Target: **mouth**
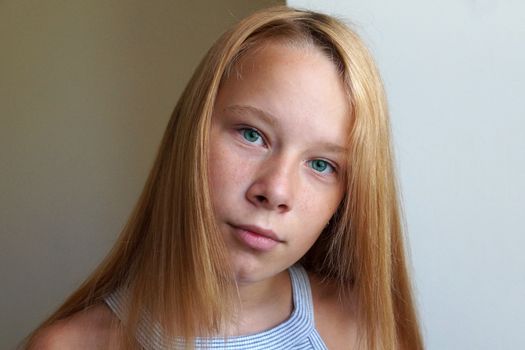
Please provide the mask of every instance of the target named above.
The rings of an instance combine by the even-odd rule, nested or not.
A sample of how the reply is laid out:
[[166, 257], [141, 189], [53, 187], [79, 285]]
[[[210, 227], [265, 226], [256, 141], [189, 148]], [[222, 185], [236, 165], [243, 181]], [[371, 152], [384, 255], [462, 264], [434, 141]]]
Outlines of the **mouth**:
[[244, 245], [255, 250], [263, 252], [270, 251], [279, 244], [284, 242], [271, 230], [266, 229], [253, 225], [237, 225], [229, 224], [233, 229], [234, 234], [237, 239]]

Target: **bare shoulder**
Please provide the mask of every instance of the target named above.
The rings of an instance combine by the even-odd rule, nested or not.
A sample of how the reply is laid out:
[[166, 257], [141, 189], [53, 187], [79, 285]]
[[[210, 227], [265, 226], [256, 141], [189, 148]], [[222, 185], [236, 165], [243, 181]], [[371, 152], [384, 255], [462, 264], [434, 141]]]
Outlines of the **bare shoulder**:
[[29, 348], [29, 350], [50, 350], [73, 349], [107, 349], [115, 347], [118, 320], [107, 306], [101, 303], [93, 306], [88, 309], [78, 312], [66, 319], [58, 321], [50, 326], [43, 329], [37, 334], [34, 342]]
[[351, 344], [357, 345], [357, 329], [358, 325], [357, 321], [355, 300], [347, 301], [344, 305], [339, 298], [338, 290], [335, 282], [331, 281], [324, 281], [312, 273], [309, 273], [314, 307], [314, 316], [317, 330], [325, 343], [330, 350], [348, 349]]

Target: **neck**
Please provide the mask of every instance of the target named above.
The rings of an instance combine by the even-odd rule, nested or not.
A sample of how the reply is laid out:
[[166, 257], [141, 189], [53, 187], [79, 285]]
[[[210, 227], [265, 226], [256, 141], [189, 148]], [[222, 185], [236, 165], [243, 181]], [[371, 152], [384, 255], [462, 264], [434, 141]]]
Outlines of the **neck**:
[[239, 303], [237, 306], [237, 311], [236, 319], [229, 332], [231, 336], [238, 335], [245, 335], [260, 332], [271, 328], [283, 322], [290, 316], [293, 306], [291, 282], [288, 271], [286, 270], [275, 276], [262, 281], [252, 282], [238, 282]]

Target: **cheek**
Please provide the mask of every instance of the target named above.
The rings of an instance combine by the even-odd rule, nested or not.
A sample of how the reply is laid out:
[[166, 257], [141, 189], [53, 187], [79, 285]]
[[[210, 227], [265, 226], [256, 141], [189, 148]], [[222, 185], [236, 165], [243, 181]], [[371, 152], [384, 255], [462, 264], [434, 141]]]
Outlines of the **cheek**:
[[326, 216], [330, 217], [339, 205], [341, 201], [343, 190], [340, 186], [336, 186], [329, 184], [321, 184], [315, 181], [309, 180], [302, 181], [302, 185], [298, 193], [299, 204], [302, 212], [318, 213], [318, 215], [312, 215], [311, 219], [314, 220], [317, 218]]
[[213, 130], [219, 127], [214, 126], [216, 127], [212, 127], [212, 131], [210, 136], [209, 153], [209, 161], [208, 168], [212, 189], [217, 187], [221, 182], [228, 178], [228, 174], [231, 170], [232, 167], [228, 152], [226, 148], [221, 140], [221, 133], [217, 130]]
[[210, 152], [209, 167], [210, 181], [212, 186], [216, 187], [222, 185], [237, 183], [244, 178], [246, 178], [246, 167], [242, 167], [242, 160], [230, 151], [219, 146], [218, 145], [214, 151]]
[[251, 170], [253, 167], [247, 162], [245, 157], [241, 157], [231, 146], [225, 143], [217, 142], [211, 142], [210, 146], [209, 163], [208, 167], [210, 188], [213, 196], [214, 201], [226, 205], [229, 198], [238, 198], [239, 194], [246, 188], [251, 177]]
[[325, 191], [320, 190], [314, 191], [305, 191], [301, 199], [301, 211], [303, 214], [301, 227], [309, 228], [309, 236], [313, 236], [317, 237], [325, 227], [337, 209], [342, 199], [342, 190]]
[[227, 159], [224, 158], [220, 153], [215, 151], [210, 153], [209, 168], [209, 177], [210, 189], [212, 196], [213, 201], [215, 205], [220, 204], [224, 205], [224, 203], [227, 199], [227, 195], [231, 190], [229, 182], [231, 175], [230, 173], [232, 168]]

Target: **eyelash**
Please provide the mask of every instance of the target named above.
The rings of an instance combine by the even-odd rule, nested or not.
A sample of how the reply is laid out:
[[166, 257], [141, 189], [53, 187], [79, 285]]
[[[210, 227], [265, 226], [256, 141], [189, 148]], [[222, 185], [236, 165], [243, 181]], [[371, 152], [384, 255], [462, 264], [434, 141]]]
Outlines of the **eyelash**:
[[[327, 160], [319, 158], [318, 158], [307, 161], [307, 163], [316, 173], [323, 174], [337, 174], [337, 168], [334, 164]], [[242, 127], [238, 129], [238, 131], [244, 140], [254, 145], [256, 141], [260, 139], [263, 142], [263, 146], [267, 144], [264, 137], [261, 132], [254, 128], [250, 127]], [[323, 171], [319, 171], [313, 168], [313, 163], [317, 161], [317, 162], [321, 161], [326, 165], [328, 169], [332, 170], [328, 173], [324, 173]], [[258, 139], [251, 141], [246, 138], [245, 133], [248, 132], [253, 132], [257, 134]]]
[[326, 169], [330, 169], [332, 170], [327, 173], [314, 169], [314, 171], [315, 171], [320, 174], [333, 174], [337, 173], [337, 168], [330, 162], [326, 160], [317, 158], [317, 159], [310, 160], [307, 162], [311, 167], [313, 169], [313, 164], [314, 162], [318, 162], [320, 161], [324, 163], [327, 167]]
[[245, 132], [253, 132], [257, 134], [260, 139], [263, 143], [265, 145], [267, 144], [264, 137], [261, 132], [260, 133], [257, 129], [249, 127], [242, 127], [238, 129], [238, 131], [241, 135], [242, 138], [249, 143], [254, 144], [258, 139], [254, 141], [252, 141], [248, 140], [245, 136]]

